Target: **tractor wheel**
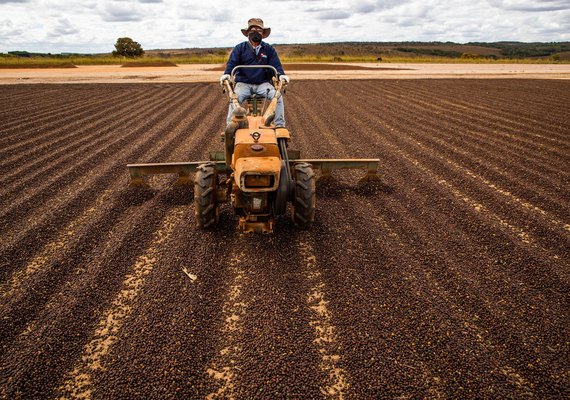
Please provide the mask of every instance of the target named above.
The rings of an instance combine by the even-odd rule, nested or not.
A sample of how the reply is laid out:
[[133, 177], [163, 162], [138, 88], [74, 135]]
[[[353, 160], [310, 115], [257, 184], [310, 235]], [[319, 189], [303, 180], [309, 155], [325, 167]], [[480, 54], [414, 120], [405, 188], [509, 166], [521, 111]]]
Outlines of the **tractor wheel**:
[[218, 178], [214, 163], [208, 163], [200, 164], [197, 168], [195, 176], [194, 189], [194, 196], [195, 214], [198, 226], [202, 229], [210, 228], [216, 225], [219, 219], [219, 208], [217, 202], [217, 196]]
[[295, 164], [295, 187], [293, 203], [292, 219], [296, 227], [303, 229], [308, 229], [314, 220], [316, 205], [316, 181], [314, 172], [310, 164], [307, 163]]

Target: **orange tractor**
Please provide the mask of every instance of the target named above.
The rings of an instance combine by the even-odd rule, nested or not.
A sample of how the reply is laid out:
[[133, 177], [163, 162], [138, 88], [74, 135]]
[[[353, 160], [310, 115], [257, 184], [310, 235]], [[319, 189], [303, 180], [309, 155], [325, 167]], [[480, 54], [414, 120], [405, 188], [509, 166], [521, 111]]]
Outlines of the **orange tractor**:
[[[132, 186], [147, 186], [143, 176], [155, 174], [176, 173], [179, 177], [175, 184], [182, 185], [194, 184], [194, 203], [197, 226], [204, 229], [213, 227], [218, 223], [220, 205], [230, 202], [239, 219], [239, 228], [244, 232], [273, 233], [276, 217], [286, 214], [287, 204], [291, 204], [291, 216], [295, 225], [303, 230], [309, 228], [315, 217], [316, 193], [316, 170], [320, 171], [322, 177], [329, 177], [333, 169], [363, 169], [367, 173], [360, 181], [379, 181], [377, 173], [379, 159], [301, 159], [299, 151], [287, 149], [291, 138], [290, 132], [284, 128], [276, 128], [272, 125], [277, 101], [285, 90], [282, 81], [277, 80], [277, 71], [271, 66], [236, 66], [231, 74], [231, 79], [223, 82], [223, 89], [233, 106], [231, 119], [221, 137], [226, 147], [223, 152], [210, 151], [210, 161], [143, 164], [128, 164]], [[267, 99], [255, 96], [246, 99], [243, 105], [238, 103], [237, 94], [233, 91], [235, 71], [241, 68], [269, 68], [274, 72], [273, 83], [276, 90], [274, 97], [266, 108]]]

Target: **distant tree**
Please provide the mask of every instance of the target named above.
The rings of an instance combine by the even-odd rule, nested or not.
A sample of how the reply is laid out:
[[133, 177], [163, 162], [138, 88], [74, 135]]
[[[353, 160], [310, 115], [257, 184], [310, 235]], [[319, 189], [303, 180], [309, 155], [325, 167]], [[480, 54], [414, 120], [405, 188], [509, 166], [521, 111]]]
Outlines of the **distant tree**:
[[111, 53], [115, 56], [122, 56], [126, 57], [133, 58], [143, 55], [144, 51], [139, 43], [127, 37], [118, 38], [114, 46], [115, 46], [116, 50]]

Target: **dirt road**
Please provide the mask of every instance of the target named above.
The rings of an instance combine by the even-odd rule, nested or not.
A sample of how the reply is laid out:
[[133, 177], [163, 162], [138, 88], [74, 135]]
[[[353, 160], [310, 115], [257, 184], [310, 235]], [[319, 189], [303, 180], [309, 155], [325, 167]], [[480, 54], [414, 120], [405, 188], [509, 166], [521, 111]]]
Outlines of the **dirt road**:
[[170, 177], [154, 177], [152, 190], [128, 189], [127, 162], [205, 160], [208, 150], [223, 148], [219, 140], [226, 103], [217, 84], [7, 85], [0, 89], [0, 167], [0, 398], [353, 398], [568, 398], [568, 370], [570, 239], [570, 114], [570, 82], [543, 80], [443, 80], [297, 81], [286, 94], [287, 119], [294, 144], [305, 157], [379, 157], [382, 184], [369, 188], [356, 185], [357, 174], [338, 174], [336, 183], [318, 184], [316, 225], [309, 231], [297, 231], [287, 217], [279, 220], [273, 236], [240, 235], [232, 211], [224, 206], [219, 228], [203, 233], [195, 227], [191, 189], [172, 189]]
[[[284, 65], [285, 71], [293, 80], [322, 79], [406, 79], [451, 78], [502, 79], [506, 78], [529, 79], [570, 79], [570, 64], [481, 64], [469, 63], [465, 64], [363, 63], [343, 63], [325, 64], [298, 63]], [[123, 68], [117, 65], [88, 65], [75, 68], [51, 69], [0, 69], [0, 84], [61, 83], [158, 83], [217, 82], [224, 68], [224, 65], [206, 64], [182, 64], [176, 67], [135, 67]]]

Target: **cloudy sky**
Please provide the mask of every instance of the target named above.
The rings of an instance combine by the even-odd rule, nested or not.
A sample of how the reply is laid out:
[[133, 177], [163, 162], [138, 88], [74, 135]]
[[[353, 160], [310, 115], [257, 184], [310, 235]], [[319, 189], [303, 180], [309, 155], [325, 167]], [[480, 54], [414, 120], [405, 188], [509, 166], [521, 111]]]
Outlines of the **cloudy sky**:
[[335, 0], [284, 0], [254, 1], [211, 0], [207, 1], [161, 0], [0, 0], [0, 52], [19, 50], [56, 53], [65, 52], [95, 53], [113, 51], [113, 45], [118, 37], [128, 36], [139, 42], [144, 49], [203, 47], [230, 47], [244, 39], [240, 32], [250, 17], [261, 17], [272, 30], [268, 43], [305, 43], [347, 41], [452, 41], [456, 42], [513, 40], [520, 41], [570, 41], [570, 0]]

